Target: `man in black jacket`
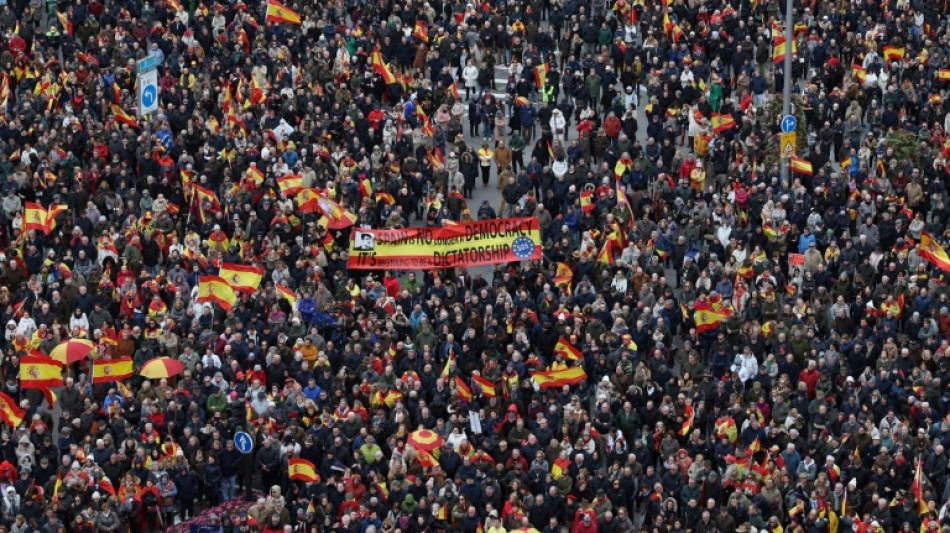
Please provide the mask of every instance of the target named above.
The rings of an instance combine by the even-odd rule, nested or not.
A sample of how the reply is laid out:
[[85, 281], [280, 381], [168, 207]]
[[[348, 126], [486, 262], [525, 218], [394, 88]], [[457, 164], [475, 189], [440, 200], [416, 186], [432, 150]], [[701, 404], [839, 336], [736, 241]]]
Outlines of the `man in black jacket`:
[[244, 460], [244, 454], [237, 450], [233, 440], [228, 440], [225, 449], [219, 453], [218, 458], [222, 474], [222, 482], [221, 491], [222, 501], [227, 501], [235, 497], [236, 476]]

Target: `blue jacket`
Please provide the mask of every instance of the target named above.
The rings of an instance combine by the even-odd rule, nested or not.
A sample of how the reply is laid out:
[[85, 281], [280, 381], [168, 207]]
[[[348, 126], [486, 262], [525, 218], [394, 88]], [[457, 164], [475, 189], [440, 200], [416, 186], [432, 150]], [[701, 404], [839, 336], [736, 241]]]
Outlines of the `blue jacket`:
[[811, 243], [812, 244], [817, 242], [813, 234], [806, 235], [802, 234], [799, 239], [798, 245], [799, 249], [799, 253], [804, 254], [808, 249]]

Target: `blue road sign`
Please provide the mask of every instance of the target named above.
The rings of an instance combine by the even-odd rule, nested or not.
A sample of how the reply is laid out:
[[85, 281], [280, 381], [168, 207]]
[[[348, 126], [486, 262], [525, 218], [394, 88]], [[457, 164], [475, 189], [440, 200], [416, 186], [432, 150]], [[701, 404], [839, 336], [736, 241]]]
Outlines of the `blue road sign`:
[[235, 446], [241, 453], [248, 454], [253, 450], [254, 443], [253, 439], [249, 433], [241, 431], [243, 432], [236, 432], [234, 438]]
[[148, 85], [143, 88], [142, 99], [144, 107], [151, 108], [154, 104], [157, 98], [157, 90], [156, 86], [152, 85]]
[[781, 128], [783, 133], [790, 133], [795, 131], [797, 126], [797, 119], [792, 115], [786, 115], [781, 122]]

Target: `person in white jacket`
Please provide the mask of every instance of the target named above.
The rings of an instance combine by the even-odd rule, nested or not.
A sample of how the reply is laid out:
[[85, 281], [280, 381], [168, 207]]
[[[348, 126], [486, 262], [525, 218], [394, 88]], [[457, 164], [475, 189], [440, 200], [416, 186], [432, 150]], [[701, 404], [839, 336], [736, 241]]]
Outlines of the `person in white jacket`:
[[473, 92], [475, 92], [477, 97], [477, 86], [478, 70], [473, 61], [469, 60], [462, 73], [462, 80], [463, 78], [466, 94], [466, 99], [470, 100]]
[[562, 145], [565, 143], [566, 135], [566, 120], [561, 110], [555, 109], [552, 113], [549, 123], [550, 129], [555, 141], [560, 141]]
[[750, 347], [746, 346], [741, 353], [736, 355], [734, 362], [734, 370], [738, 372], [740, 380], [744, 383], [755, 376], [758, 370], [758, 362]]

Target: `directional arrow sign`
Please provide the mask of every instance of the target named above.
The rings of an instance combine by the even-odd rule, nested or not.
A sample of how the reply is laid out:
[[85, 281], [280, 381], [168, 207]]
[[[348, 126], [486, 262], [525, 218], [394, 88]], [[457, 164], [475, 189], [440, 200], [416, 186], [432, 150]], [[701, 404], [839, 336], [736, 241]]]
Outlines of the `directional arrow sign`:
[[792, 115], [787, 115], [782, 118], [781, 124], [781, 128], [783, 133], [790, 133], [795, 131], [797, 126], [797, 119]]
[[781, 150], [781, 157], [789, 157], [796, 154], [796, 134], [794, 131], [789, 133], [782, 133], [780, 144]]
[[159, 107], [158, 96], [158, 70], [150, 70], [150, 71], [139, 73], [138, 77], [139, 97], [139, 103], [138, 110], [140, 117], [150, 113], [158, 111]]

